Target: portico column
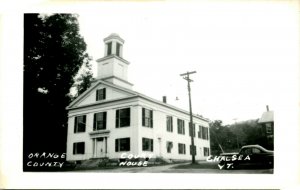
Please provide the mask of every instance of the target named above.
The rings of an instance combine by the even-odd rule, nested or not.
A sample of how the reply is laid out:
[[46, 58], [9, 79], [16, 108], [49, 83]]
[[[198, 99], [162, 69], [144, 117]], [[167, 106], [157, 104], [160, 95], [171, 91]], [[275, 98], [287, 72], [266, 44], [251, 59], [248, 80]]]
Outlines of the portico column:
[[96, 138], [92, 139], [94, 140], [94, 157], [96, 157], [96, 149], [97, 151], [96, 147], [97, 143], [96, 142]]
[[104, 137], [105, 149], [105, 157], [107, 157], [107, 137]]

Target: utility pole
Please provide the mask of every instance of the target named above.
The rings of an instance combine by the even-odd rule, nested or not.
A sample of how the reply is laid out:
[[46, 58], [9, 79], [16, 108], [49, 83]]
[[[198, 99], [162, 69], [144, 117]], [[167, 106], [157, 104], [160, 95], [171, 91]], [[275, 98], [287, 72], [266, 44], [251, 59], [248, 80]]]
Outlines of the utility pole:
[[[239, 146], [238, 133], [236, 135], [237, 148], [239, 149], [240, 147]], [[236, 124], [237, 126], [237, 121], [236, 123], [237, 118], [232, 119], [235, 121], [235, 127], [237, 127]]]
[[196, 163], [195, 162], [195, 155], [194, 136], [193, 119], [192, 109], [191, 98], [191, 93], [190, 82], [194, 82], [190, 79], [190, 76], [188, 75], [196, 73], [196, 71], [191, 71], [193, 72], [187, 72], [179, 75], [181, 76], [185, 76], [183, 77], [186, 81], [187, 79], [188, 84], [188, 88], [189, 102], [190, 118], [190, 128], [188, 128], [192, 131], [190, 132], [191, 136], [191, 143], [192, 151], [191, 149], [192, 157], [192, 164]]

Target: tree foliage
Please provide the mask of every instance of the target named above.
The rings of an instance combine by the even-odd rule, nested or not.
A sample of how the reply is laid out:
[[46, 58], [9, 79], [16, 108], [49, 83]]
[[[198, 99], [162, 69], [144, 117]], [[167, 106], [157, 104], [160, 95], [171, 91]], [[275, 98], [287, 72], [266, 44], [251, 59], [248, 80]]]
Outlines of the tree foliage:
[[[29, 14], [25, 14], [24, 17], [24, 154], [30, 153], [38, 151], [43, 152], [47, 151], [64, 152], [66, 148], [67, 113], [66, 106], [70, 103], [71, 99], [69, 95], [70, 88], [75, 83], [74, 78], [81, 67], [85, 67], [89, 68], [89, 57], [86, 51], [86, 44], [83, 38], [79, 33], [79, 27], [77, 15], [69, 14], [55, 14], [51, 15]], [[91, 72], [86, 74], [85, 81], [87, 87], [91, 76]], [[81, 87], [80, 92], [84, 91], [86, 87]]]
[[222, 151], [220, 147], [221, 146], [224, 152], [237, 152], [242, 146], [247, 145], [254, 144], [258, 144], [264, 147], [267, 147], [266, 141], [266, 137], [262, 134], [262, 126], [258, 124], [258, 120], [249, 120], [240, 122], [230, 125], [223, 125], [221, 120], [216, 120], [210, 123], [210, 129], [211, 151], [213, 155], [219, 155]]

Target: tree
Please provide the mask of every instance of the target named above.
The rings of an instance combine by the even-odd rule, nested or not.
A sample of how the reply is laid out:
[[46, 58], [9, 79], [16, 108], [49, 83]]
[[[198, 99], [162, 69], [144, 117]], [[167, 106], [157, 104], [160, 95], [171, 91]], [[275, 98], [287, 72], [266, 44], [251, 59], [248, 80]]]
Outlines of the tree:
[[254, 144], [258, 144], [264, 147], [266, 147], [266, 138], [264, 138], [262, 131], [261, 125], [258, 124], [258, 119], [254, 120], [241, 121], [241, 122], [234, 124], [233, 123], [230, 127], [230, 129], [238, 138], [238, 142], [240, 146]]
[[75, 78], [75, 82], [73, 85], [72, 90], [74, 90], [73, 94], [71, 91], [70, 94], [71, 100], [73, 100], [76, 98], [88, 89], [91, 85], [91, 81], [93, 81], [94, 80], [93, 75], [91, 70], [91, 66], [92, 65], [88, 64], [84, 66]]
[[[69, 95], [69, 91], [74, 82], [74, 78], [82, 66], [88, 67], [89, 61], [89, 57], [86, 51], [86, 44], [83, 38], [79, 33], [79, 26], [77, 18], [79, 16], [72, 14], [55, 14], [51, 15], [29, 14], [25, 14], [24, 17], [24, 111], [24, 160], [26, 160], [26, 154], [34, 152], [65, 152], [66, 146], [67, 112], [65, 108], [70, 103], [71, 99]], [[86, 86], [88, 86], [88, 80], [85, 79]]]
[[258, 119], [252, 120], [243, 121], [233, 124], [226, 126], [223, 125], [221, 120], [216, 120], [210, 123], [210, 134], [211, 152], [215, 155], [219, 155], [222, 151], [220, 147], [226, 152], [235, 152], [239, 151], [242, 146], [247, 145], [257, 144], [267, 148], [267, 139], [263, 135], [261, 125], [258, 124]]
[[218, 155], [223, 152], [221, 151], [228, 152], [234, 152], [238, 151], [238, 148], [236, 142], [237, 136], [231, 131], [230, 126], [224, 125], [226, 126], [223, 125], [221, 120], [216, 120], [210, 123], [210, 136], [211, 150], [212, 154]]

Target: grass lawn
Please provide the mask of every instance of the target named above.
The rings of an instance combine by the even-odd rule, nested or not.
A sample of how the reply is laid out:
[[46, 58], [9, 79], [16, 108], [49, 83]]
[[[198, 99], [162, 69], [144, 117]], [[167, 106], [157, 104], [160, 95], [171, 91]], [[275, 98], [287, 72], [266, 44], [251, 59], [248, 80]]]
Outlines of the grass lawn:
[[203, 163], [199, 163], [191, 164], [193, 163], [181, 165], [175, 166], [172, 168], [177, 169], [219, 169], [218, 164], [219, 163], [213, 162], [201, 162]]

